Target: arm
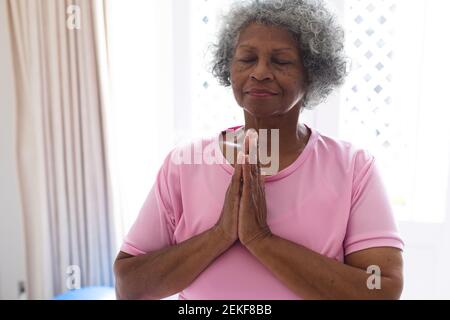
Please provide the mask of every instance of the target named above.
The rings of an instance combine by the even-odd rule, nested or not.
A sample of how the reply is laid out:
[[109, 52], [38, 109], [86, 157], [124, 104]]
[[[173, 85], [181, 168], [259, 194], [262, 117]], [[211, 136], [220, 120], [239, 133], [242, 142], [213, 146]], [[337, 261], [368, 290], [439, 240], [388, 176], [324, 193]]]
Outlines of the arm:
[[[294, 292], [305, 299], [399, 299], [403, 287], [402, 272], [402, 258], [400, 249], [379, 246], [375, 248], [357, 251], [346, 256], [345, 264], [329, 258], [313, 251], [305, 247], [272, 234], [266, 222], [266, 216], [267, 212], [264, 185], [264, 179], [261, 179], [259, 161], [255, 164], [251, 164], [247, 155], [243, 167], [243, 189], [239, 212], [239, 239], [244, 246], [282, 282]], [[381, 273], [381, 289], [370, 290], [367, 282], [372, 275], [367, 273], [367, 268], [372, 265], [379, 266]], [[352, 213], [354, 216], [349, 230], [361, 229], [361, 225], [367, 225], [363, 214]], [[374, 190], [379, 190], [377, 175], [365, 175], [366, 179], [372, 177], [371, 183], [375, 185]], [[366, 199], [367, 204], [384, 203], [383, 197], [379, 196], [375, 201], [371, 202]], [[372, 211], [366, 211], [359, 201], [359, 209], [364, 213]], [[253, 137], [248, 143], [255, 145], [257, 137]], [[389, 212], [386, 208], [380, 212]]]
[[[321, 255], [302, 246], [274, 235], [271, 235], [251, 242], [246, 248], [262, 263], [279, 279], [300, 296], [306, 299], [399, 299], [403, 288], [402, 271], [402, 259], [401, 250], [394, 248], [373, 248], [359, 251], [345, 257], [345, 264]], [[366, 271], [370, 265], [378, 265], [381, 270], [381, 289], [370, 290], [367, 285], [367, 281], [370, 276]]]
[[169, 247], [140, 256], [131, 256], [123, 252], [120, 252], [114, 264], [114, 270], [116, 278], [116, 292], [118, 299], [160, 299], [177, 293], [185, 288], [209, 265], [219, 256], [231, 246], [232, 242], [225, 238], [220, 228], [214, 227], [196, 236], [177, 245]]
[[[235, 171], [225, 196], [223, 208], [219, 219], [214, 227], [179, 244], [172, 246], [143, 255], [134, 257], [121, 252], [117, 258], [114, 267], [116, 278], [116, 290], [118, 298], [133, 299], [149, 298], [154, 299], [160, 299], [175, 294], [190, 285], [193, 280], [219, 256], [231, 246], [237, 239], [240, 182], [242, 170], [239, 166]], [[140, 220], [142, 224], [147, 225], [148, 220]], [[148, 210], [154, 214], [157, 210]]]

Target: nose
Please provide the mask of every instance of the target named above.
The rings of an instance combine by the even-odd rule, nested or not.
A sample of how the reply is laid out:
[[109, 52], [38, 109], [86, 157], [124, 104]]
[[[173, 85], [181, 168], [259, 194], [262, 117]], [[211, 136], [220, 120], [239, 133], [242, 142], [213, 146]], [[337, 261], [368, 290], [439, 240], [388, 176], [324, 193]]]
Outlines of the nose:
[[252, 71], [250, 75], [251, 78], [260, 81], [269, 80], [273, 80], [274, 76], [272, 71], [269, 65], [268, 66], [269, 62], [265, 61], [262, 59], [260, 59], [255, 67]]

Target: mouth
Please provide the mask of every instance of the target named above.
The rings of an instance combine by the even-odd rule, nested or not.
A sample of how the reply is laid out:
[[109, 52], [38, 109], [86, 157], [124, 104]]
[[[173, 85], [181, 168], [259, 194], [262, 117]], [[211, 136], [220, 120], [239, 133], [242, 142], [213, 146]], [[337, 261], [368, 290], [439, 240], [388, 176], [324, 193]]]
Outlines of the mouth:
[[275, 96], [278, 95], [270, 92], [247, 92], [247, 94], [253, 97], [260, 98], [266, 98]]

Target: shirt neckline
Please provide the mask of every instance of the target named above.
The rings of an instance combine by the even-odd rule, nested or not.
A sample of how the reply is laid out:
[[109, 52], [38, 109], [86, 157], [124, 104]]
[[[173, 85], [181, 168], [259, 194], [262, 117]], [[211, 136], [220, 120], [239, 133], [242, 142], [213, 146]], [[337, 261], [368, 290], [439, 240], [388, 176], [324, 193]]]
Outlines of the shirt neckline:
[[[311, 130], [311, 134], [307, 143], [305, 147], [301, 153], [294, 162], [287, 167], [280, 171], [274, 175], [270, 176], [266, 176], [265, 182], [269, 182], [279, 180], [289, 175], [295, 171], [298, 167], [304, 163], [307, 158], [311, 153], [318, 139], [319, 133], [313, 128], [305, 124], [306, 127]], [[220, 154], [221, 160], [222, 160], [220, 164], [223, 169], [231, 175], [234, 173], [234, 168], [228, 161], [224, 156], [222, 152], [219, 144], [222, 131], [217, 137], [216, 135], [216, 140]], [[230, 130], [235, 131], [245, 126], [243, 125], [237, 126], [226, 129], [225, 132]]]

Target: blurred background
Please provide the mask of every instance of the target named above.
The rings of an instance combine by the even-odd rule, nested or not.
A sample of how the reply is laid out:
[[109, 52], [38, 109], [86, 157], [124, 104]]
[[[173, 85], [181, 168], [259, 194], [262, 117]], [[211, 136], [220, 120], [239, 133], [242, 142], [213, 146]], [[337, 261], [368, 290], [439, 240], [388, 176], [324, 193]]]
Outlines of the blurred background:
[[[209, 46], [214, 42], [220, 18], [233, 0], [0, 0], [0, 299], [33, 299], [76, 298], [76, 292], [84, 292], [84, 298], [114, 299], [112, 265], [122, 240], [138, 213], [165, 155], [176, 145], [201, 137], [213, 135], [226, 128], [244, 124], [242, 112], [234, 100], [231, 89], [220, 87], [208, 70]], [[346, 52], [351, 62], [350, 73], [345, 85], [314, 111], [303, 111], [301, 120], [326, 135], [349, 141], [370, 151], [378, 160], [404, 242], [405, 284], [402, 299], [450, 299], [450, 171], [450, 104], [447, 98], [450, 69], [450, 39], [447, 34], [450, 29], [450, 2], [446, 0], [327, 0], [346, 31]]]

